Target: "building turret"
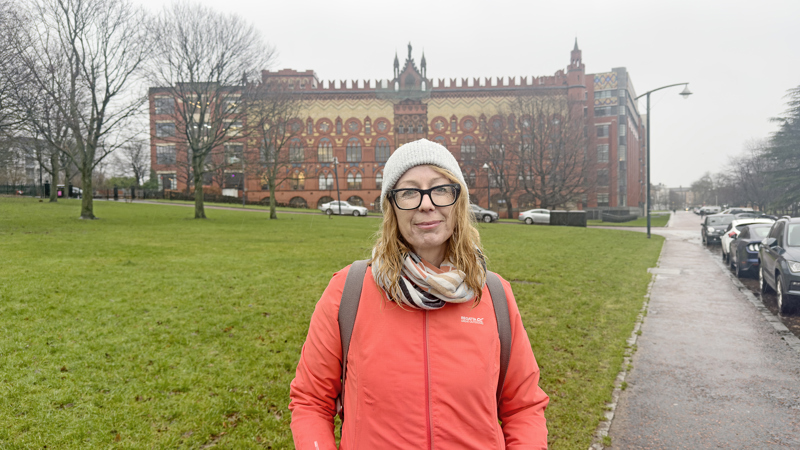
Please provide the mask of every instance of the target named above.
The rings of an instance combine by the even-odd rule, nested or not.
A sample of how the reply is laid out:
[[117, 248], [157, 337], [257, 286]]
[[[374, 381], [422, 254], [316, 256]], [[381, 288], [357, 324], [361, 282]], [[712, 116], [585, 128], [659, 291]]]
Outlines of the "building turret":
[[423, 51], [422, 57], [421, 60], [421, 66], [420, 66], [423, 78], [427, 78], [426, 73], [427, 66], [426, 63], [426, 59]]
[[395, 79], [398, 78], [399, 74], [399, 61], [398, 56], [396, 51], [396, 53], [394, 61], [394, 75]]

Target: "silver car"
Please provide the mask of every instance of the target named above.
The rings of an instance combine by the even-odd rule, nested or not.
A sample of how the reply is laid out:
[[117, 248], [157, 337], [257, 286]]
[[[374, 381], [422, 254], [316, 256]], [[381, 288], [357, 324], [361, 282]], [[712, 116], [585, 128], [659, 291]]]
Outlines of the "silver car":
[[499, 215], [495, 212], [490, 210], [484, 209], [476, 205], [470, 204], [470, 209], [472, 213], [477, 221], [482, 221], [488, 223], [499, 220]]
[[524, 221], [527, 224], [550, 224], [550, 211], [546, 209], [531, 209], [531, 210], [520, 212], [518, 218], [520, 221]]
[[346, 201], [332, 201], [332, 202], [320, 204], [319, 209], [329, 215], [336, 214], [340, 214], [340, 210], [342, 215], [365, 216], [368, 214], [367, 208], [353, 205]]

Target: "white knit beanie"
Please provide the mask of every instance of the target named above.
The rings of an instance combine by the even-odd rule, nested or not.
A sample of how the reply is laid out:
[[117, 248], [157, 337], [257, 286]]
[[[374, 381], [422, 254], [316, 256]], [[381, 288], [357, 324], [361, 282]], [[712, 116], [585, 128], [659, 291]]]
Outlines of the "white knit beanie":
[[458, 163], [453, 155], [442, 145], [423, 139], [401, 145], [387, 160], [383, 173], [383, 180], [380, 204], [382, 209], [384, 199], [406, 171], [416, 166], [423, 165], [433, 165], [449, 171], [455, 176], [462, 185], [462, 189], [466, 189], [466, 183]]

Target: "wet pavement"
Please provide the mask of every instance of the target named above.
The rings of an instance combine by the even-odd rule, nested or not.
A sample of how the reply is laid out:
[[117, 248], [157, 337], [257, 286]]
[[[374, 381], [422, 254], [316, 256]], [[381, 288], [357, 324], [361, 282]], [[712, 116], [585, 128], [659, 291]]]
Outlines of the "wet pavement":
[[[648, 309], [626, 379], [627, 386], [621, 391], [609, 432], [612, 449], [745, 449], [800, 448], [800, 342], [768, 308], [774, 299], [755, 297], [748, 279], [743, 287], [722, 263], [718, 249], [707, 249], [700, 242], [700, 218], [690, 212], [679, 212], [667, 228], [652, 231], [667, 238], [652, 287]], [[796, 317], [783, 317], [784, 322], [791, 326]]]

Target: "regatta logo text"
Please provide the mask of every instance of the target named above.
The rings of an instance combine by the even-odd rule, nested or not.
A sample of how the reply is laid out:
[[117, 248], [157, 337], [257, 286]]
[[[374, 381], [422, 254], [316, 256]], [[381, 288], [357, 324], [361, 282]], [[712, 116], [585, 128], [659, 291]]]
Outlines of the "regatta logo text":
[[483, 318], [475, 318], [471, 317], [461, 316], [461, 322], [463, 323], [467, 323], [478, 324], [483, 325]]

